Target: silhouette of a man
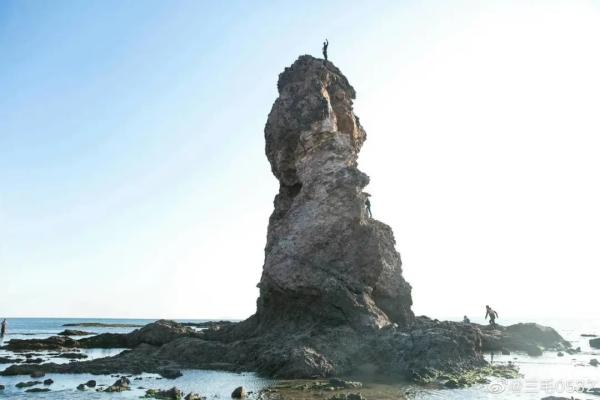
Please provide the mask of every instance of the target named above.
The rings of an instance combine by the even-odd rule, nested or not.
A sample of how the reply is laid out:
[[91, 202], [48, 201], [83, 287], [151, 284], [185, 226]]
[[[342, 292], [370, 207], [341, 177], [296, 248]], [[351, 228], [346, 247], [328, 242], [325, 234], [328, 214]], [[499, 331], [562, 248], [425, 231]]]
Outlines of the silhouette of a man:
[[365, 204], [369, 219], [370, 218], [372, 218], [371, 205], [369, 198], [367, 197]]
[[498, 313], [492, 309], [489, 305], [486, 305], [486, 313], [485, 318], [487, 319], [489, 315], [490, 322], [489, 320], [490, 327], [491, 326], [493, 327], [496, 326], [495, 319], [498, 318]]
[[324, 43], [323, 41], [323, 49], [322, 49], [324, 58], [327, 62], [328, 58], [328, 52], [327, 54], [328, 46], [329, 44], [327, 38]]
[[0, 337], [1, 337], [5, 336], [7, 323], [6, 324], [6, 319], [3, 319], [3, 320], [0, 327]]

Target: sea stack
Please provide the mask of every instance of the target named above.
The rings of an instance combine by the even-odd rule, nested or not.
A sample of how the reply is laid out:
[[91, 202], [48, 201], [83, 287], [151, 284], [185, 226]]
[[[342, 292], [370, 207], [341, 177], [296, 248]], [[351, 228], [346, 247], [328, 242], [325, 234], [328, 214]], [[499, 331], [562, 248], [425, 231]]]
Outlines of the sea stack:
[[369, 177], [357, 168], [357, 157], [367, 135], [353, 111], [355, 91], [341, 71], [330, 62], [304, 55], [281, 73], [278, 82], [279, 95], [272, 108], [265, 127], [266, 152], [272, 171], [280, 185], [269, 224], [256, 318], [259, 330], [270, 330], [279, 325], [301, 327], [307, 325], [349, 325], [355, 329], [378, 329], [395, 323], [403, 328], [413, 323], [411, 287], [402, 277], [402, 265], [391, 227], [368, 216], [365, 204], [369, 195], [362, 191], [369, 182]]

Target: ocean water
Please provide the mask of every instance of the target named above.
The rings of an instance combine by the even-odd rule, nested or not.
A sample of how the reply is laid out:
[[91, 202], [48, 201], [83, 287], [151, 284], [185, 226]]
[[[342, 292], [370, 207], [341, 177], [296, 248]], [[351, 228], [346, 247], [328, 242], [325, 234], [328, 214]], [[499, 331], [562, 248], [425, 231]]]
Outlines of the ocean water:
[[[374, 385], [369, 391], [369, 400], [380, 398], [391, 399], [389, 393], [406, 392], [406, 397], [417, 400], [457, 399], [537, 400], [550, 395], [588, 399], [595, 397], [576, 392], [582, 387], [600, 387], [600, 367], [594, 367], [589, 364], [591, 358], [600, 359], [600, 350], [590, 348], [589, 339], [580, 335], [585, 333], [600, 335], [600, 319], [547, 319], [536, 321], [542, 324], [552, 326], [576, 347], [581, 347], [582, 353], [558, 357], [556, 352], [546, 352], [540, 357], [530, 357], [524, 354], [513, 353], [509, 356], [494, 355], [494, 364], [516, 363], [524, 377], [515, 380], [491, 379], [489, 384], [476, 385], [465, 389], [429, 389], [407, 384], [385, 385]], [[262, 378], [253, 373], [232, 373], [217, 371], [185, 370], [182, 377], [175, 380], [162, 379], [156, 374], [137, 375], [131, 378], [133, 390], [121, 393], [109, 394], [88, 390], [83, 392], [76, 390], [76, 386], [93, 378], [99, 384], [110, 385], [116, 380], [116, 376], [81, 374], [49, 374], [41, 380], [51, 378], [56, 382], [49, 387], [52, 392], [32, 394], [15, 387], [18, 382], [34, 380], [26, 376], [10, 377], [0, 377], [0, 384], [7, 388], [0, 392], [0, 398], [30, 399], [126, 399], [141, 398], [147, 389], [167, 389], [175, 385], [185, 392], [195, 391], [210, 399], [229, 399], [233, 388], [243, 386], [252, 393], [250, 399], [255, 398], [258, 391], [274, 383], [273, 380]], [[142, 325], [155, 321], [146, 319], [66, 319], [18, 318], [8, 320], [8, 335], [4, 337], [4, 342], [14, 338], [42, 338], [52, 336], [65, 329], [64, 324], [83, 322], [94, 322]], [[111, 332], [124, 333], [132, 331], [136, 327], [68, 327], [95, 333]], [[91, 349], [83, 351], [91, 358], [110, 356], [119, 353], [124, 349]], [[43, 358], [56, 362], [68, 362], [68, 360], [53, 358], [41, 352]], [[0, 349], [0, 356], [10, 356], [10, 352]], [[206, 320], [186, 320], [181, 322], [201, 322]], [[9, 365], [0, 363], [0, 371]], [[518, 321], [501, 321], [507, 325]], [[489, 361], [491, 355], [485, 355]]]

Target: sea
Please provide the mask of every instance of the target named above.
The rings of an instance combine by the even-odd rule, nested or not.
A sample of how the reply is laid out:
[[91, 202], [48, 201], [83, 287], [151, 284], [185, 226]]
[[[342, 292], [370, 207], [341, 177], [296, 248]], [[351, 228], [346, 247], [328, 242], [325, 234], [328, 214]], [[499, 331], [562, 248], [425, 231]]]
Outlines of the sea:
[[[554, 318], [535, 321], [553, 327], [576, 348], [581, 346], [581, 353], [559, 357], [556, 352], [545, 352], [541, 357], [530, 357], [524, 354], [514, 353], [506, 356], [495, 354], [493, 360], [495, 364], [515, 363], [519, 367], [522, 378], [509, 380], [491, 378], [489, 383], [476, 385], [466, 389], [442, 389], [437, 387], [427, 388], [406, 383], [367, 383], [364, 392], [369, 394], [368, 400], [408, 399], [423, 400], [446, 399], [476, 400], [483, 399], [506, 400], [539, 400], [548, 396], [556, 396], [568, 398], [600, 400], [600, 396], [581, 393], [582, 388], [600, 387], [600, 368], [589, 365], [592, 358], [600, 359], [600, 350], [589, 348], [589, 338], [581, 334], [600, 334], [600, 319], [592, 318]], [[163, 379], [155, 374], [144, 374], [131, 377], [132, 391], [108, 394], [91, 390], [82, 391], [75, 389], [79, 384], [94, 379], [99, 384], [110, 385], [117, 379], [116, 375], [62, 374], [47, 374], [42, 380], [50, 378], [55, 382], [47, 387], [52, 391], [44, 393], [28, 393], [14, 386], [20, 382], [34, 380], [27, 376], [5, 377], [0, 375], [0, 384], [6, 387], [0, 391], [0, 398], [31, 399], [130, 399], [143, 397], [147, 389], [168, 389], [175, 386], [187, 393], [196, 392], [209, 399], [230, 399], [232, 390], [241, 385], [250, 393], [249, 400], [255, 399], [261, 390], [279, 382], [259, 376], [252, 372], [238, 373], [203, 370], [183, 370], [183, 376], [174, 380]], [[89, 323], [143, 325], [155, 321], [148, 319], [8, 318], [8, 334], [3, 338], [4, 344], [11, 339], [47, 338], [67, 328], [87, 331], [95, 334], [104, 332], [125, 333], [132, 331], [136, 327], [66, 327], [67, 324]], [[125, 349], [83, 349], [90, 359], [115, 355]], [[70, 362], [39, 352], [45, 360], [53, 362]], [[12, 356], [11, 352], [0, 348], [0, 357]], [[208, 320], [177, 320], [181, 322], [203, 322]], [[1, 371], [10, 364], [0, 364]], [[518, 321], [502, 321], [507, 325]], [[306, 399], [313, 398], [311, 394], [306, 394]], [[485, 357], [491, 362], [491, 354]]]

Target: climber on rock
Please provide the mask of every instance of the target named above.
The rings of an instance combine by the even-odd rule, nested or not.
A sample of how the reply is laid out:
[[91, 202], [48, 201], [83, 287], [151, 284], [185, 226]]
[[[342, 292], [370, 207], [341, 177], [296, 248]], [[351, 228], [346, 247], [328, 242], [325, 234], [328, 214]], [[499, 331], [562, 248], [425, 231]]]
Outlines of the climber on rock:
[[365, 205], [367, 212], [369, 218], [372, 218], [371, 205], [369, 198], [370, 195], [368, 193], [365, 201]]
[[495, 319], [498, 318], [498, 313], [492, 309], [489, 305], [486, 305], [486, 312], [485, 319], [489, 318], [490, 319], [489, 324], [491, 327], [495, 327], [496, 326]]
[[328, 39], [325, 39], [325, 42], [323, 42], [323, 49], [322, 49], [324, 58], [327, 62], [328, 58], [328, 54], [327, 51], [329, 43], [328, 44]]

